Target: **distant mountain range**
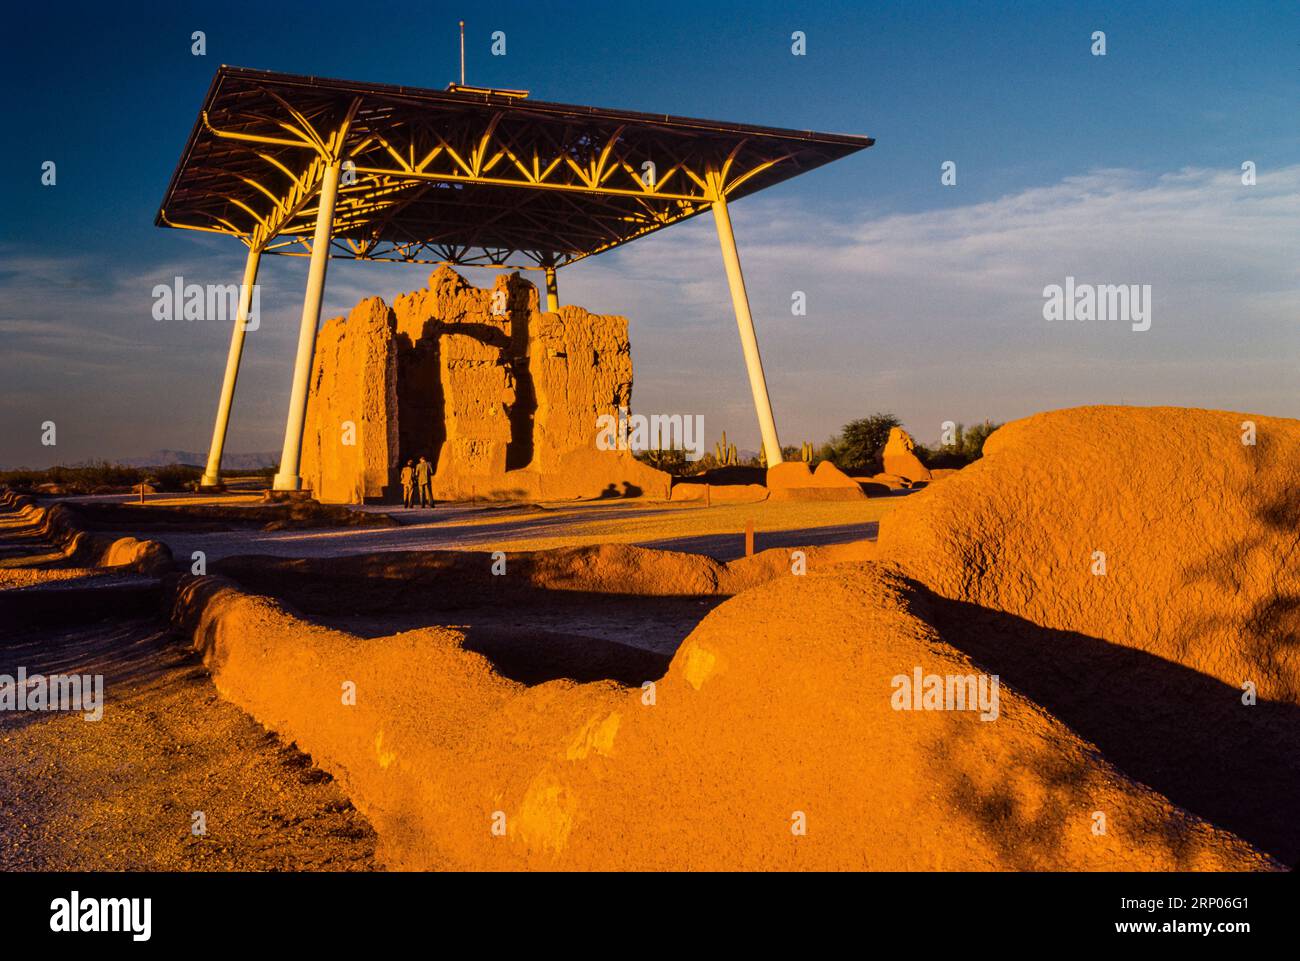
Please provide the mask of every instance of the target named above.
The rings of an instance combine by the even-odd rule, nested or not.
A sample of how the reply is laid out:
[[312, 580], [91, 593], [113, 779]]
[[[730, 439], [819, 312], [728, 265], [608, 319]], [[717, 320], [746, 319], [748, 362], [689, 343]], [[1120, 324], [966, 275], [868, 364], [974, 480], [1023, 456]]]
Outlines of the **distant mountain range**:
[[[178, 465], [202, 469], [206, 466], [207, 454], [193, 451], [161, 449], [142, 456], [123, 458], [96, 458], [60, 465], [69, 468], [92, 467], [104, 462], [131, 468], [151, 468]], [[223, 469], [242, 471], [277, 467], [279, 462], [279, 452], [259, 452], [240, 454], [224, 454], [222, 461]], [[0, 465], [0, 471], [31, 470], [27, 465]]]
[[[154, 451], [144, 456], [122, 459], [114, 461], [124, 466], [140, 468], [176, 465], [194, 466], [202, 468], [206, 465], [207, 457], [206, 453], [178, 450], [163, 449]], [[225, 453], [222, 459], [222, 467], [234, 470], [249, 470], [277, 466], [279, 461], [279, 452], [260, 452], [256, 453], [237, 454]]]

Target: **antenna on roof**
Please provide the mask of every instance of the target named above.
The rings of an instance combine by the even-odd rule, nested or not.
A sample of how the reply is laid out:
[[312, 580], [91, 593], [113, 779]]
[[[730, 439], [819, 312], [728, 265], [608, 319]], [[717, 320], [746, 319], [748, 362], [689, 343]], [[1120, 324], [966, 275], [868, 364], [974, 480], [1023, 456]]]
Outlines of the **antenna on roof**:
[[460, 83], [452, 82], [446, 87], [449, 92], [492, 95], [516, 99], [528, 98], [529, 91], [503, 88], [484, 88], [467, 86], [465, 79], [464, 20], [459, 22], [460, 32]]

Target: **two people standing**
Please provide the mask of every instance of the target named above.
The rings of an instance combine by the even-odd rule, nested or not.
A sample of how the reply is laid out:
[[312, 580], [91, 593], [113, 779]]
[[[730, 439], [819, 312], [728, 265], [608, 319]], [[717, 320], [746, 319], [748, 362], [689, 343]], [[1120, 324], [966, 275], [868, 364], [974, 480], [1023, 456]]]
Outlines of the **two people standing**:
[[433, 469], [431, 463], [421, 454], [418, 464], [408, 459], [401, 472], [400, 478], [403, 491], [403, 501], [405, 508], [411, 508], [417, 489], [420, 507], [435, 507], [432, 495], [432, 481]]

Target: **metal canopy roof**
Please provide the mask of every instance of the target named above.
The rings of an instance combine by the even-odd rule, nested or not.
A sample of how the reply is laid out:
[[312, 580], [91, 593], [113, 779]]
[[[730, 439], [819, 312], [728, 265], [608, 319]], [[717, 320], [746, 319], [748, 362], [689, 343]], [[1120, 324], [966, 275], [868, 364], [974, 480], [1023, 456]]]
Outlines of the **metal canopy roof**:
[[342, 166], [330, 251], [332, 257], [473, 266], [557, 267], [606, 250], [707, 210], [714, 199], [742, 197], [873, 144], [869, 137], [798, 131], [536, 101], [503, 92], [429, 89], [335, 80], [224, 66], [215, 76], [157, 215], [156, 224], [230, 234], [269, 253], [309, 254], [322, 178], [332, 161]]

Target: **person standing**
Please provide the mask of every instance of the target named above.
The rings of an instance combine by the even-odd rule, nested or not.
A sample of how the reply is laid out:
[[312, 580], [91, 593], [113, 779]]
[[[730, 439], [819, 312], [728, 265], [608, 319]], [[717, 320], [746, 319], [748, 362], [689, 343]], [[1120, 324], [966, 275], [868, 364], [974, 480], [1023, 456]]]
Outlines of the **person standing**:
[[406, 509], [412, 508], [413, 504], [415, 479], [414, 462], [408, 459], [400, 474], [400, 478], [403, 494], [403, 502]]
[[432, 497], [431, 486], [433, 470], [429, 461], [422, 454], [414, 469], [420, 505], [422, 507], [434, 507], [435, 505]]

